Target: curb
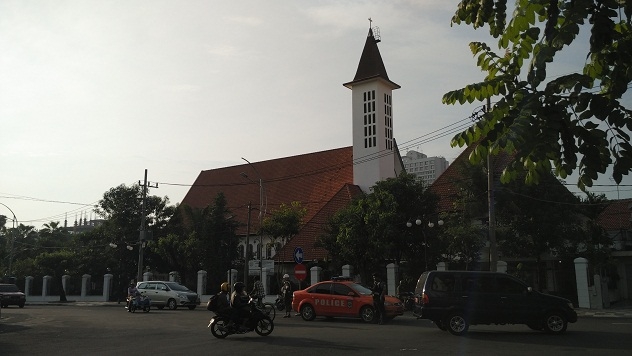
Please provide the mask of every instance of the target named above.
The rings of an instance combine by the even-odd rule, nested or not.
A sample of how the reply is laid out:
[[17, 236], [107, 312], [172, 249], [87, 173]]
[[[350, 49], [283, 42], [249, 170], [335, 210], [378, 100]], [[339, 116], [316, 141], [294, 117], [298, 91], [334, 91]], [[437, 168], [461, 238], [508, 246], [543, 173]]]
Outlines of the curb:
[[606, 309], [606, 310], [582, 309], [576, 309], [575, 311], [579, 317], [593, 317], [616, 318], [622, 318], [620, 317], [628, 318], [632, 318], [632, 310], [630, 309], [611, 310]]

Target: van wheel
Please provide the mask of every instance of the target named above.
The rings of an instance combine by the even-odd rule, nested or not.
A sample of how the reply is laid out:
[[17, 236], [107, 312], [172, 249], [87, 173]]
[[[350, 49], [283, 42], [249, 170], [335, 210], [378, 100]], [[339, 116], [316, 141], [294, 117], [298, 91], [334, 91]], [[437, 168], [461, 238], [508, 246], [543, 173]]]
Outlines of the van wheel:
[[301, 307], [301, 317], [306, 321], [310, 321], [314, 320], [315, 316], [315, 311], [313, 307], [309, 304], [306, 304]]
[[560, 334], [566, 331], [567, 327], [567, 321], [563, 314], [556, 312], [551, 312], [545, 317], [544, 324], [544, 331], [550, 334]]
[[176, 310], [177, 308], [177, 304], [175, 300], [176, 299], [169, 299], [167, 302], [167, 306], [169, 310]]
[[439, 329], [443, 331], [447, 331], [446, 327], [445, 326], [441, 320], [434, 320], [433, 322]]
[[453, 312], [446, 317], [443, 321], [443, 326], [452, 334], [458, 336], [464, 335], [468, 330], [469, 324], [462, 312]]

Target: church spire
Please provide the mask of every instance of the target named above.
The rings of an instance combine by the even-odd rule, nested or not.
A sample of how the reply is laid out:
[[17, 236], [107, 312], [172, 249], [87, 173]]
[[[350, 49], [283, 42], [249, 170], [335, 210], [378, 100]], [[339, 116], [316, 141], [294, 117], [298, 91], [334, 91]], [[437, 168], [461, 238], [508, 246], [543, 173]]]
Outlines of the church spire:
[[[375, 27], [375, 29], [370, 27], [368, 33], [362, 54], [358, 66], [354, 79], [350, 82], [343, 84], [346, 87], [350, 88], [357, 83], [370, 79], [381, 78], [389, 82], [393, 89], [399, 89], [401, 86], [389, 80], [379, 49], [377, 45], [380, 41], [379, 34], [379, 28]], [[370, 25], [373, 20], [369, 17]]]

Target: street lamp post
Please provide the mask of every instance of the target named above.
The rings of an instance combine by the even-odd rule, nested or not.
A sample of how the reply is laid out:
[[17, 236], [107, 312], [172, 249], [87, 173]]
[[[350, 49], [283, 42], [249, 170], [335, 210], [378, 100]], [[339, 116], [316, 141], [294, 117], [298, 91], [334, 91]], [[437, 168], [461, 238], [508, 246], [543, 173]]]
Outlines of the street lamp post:
[[[242, 157], [242, 160], [246, 161], [253, 169], [256, 173], [259, 179], [259, 232], [259, 247], [258, 245], [260, 264], [259, 262], [260, 271], [260, 275], [259, 277], [262, 281], [263, 257], [263, 251], [262, 244], [263, 240], [262, 223], [263, 216], [265, 212], [264, 205], [264, 189], [262, 177], [260, 173], [252, 163], [246, 159]], [[242, 172], [242, 176], [249, 179], [247, 175]]]
[[[427, 272], [428, 268], [427, 249], [427, 234], [423, 227], [422, 228], [422, 233], [424, 240], [424, 253], [425, 269]], [[422, 225], [422, 221], [421, 219], [417, 219], [416, 218], [415, 223], [418, 227]], [[433, 222], [428, 222], [427, 226], [432, 229], [435, 225]], [[437, 224], [438, 226], [442, 226], [444, 224], [443, 220], [438, 220]], [[406, 224], [407, 227], [412, 227], [412, 224], [409, 220]]]
[[9, 277], [11, 277], [12, 271], [12, 263], [14, 251], [15, 233], [15, 228], [17, 221], [17, 219], [14, 213], [11, 208], [10, 208], [6, 205], [2, 203], [0, 203], [0, 205], [2, 205], [5, 207], [12, 213], [13, 217], [13, 222], [12, 237], [10, 247], [10, 251], [8, 268], [7, 275]]

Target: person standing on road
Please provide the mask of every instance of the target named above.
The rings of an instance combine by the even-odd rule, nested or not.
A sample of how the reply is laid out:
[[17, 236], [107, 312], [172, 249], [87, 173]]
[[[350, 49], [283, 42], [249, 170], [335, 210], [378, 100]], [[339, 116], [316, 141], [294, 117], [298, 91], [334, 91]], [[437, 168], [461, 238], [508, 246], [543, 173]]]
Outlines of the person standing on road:
[[254, 281], [255, 279], [253, 290], [251, 291], [250, 296], [257, 301], [257, 306], [262, 306], [262, 302], [264, 297], [265, 297], [265, 292], [263, 284], [260, 280], [260, 276], [255, 276]]
[[384, 320], [385, 309], [384, 304], [386, 292], [386, 287], [379, 274], [375, 273], [373, 275], [374, 282], [372, 290], [373, 294], [373, 298], [374, 306], [378, 314], [378, 322], [380, 325], [383, 324]]
[[283, 318], [288, 318], [292, 316], [290, 314], [292, 309], [292, 294], [293, 292], [291, 283], [288, 274], [284, 274], [282, 284], [281, 290], [281, 294], [283, 297], [284, 304], [285, 314]]

